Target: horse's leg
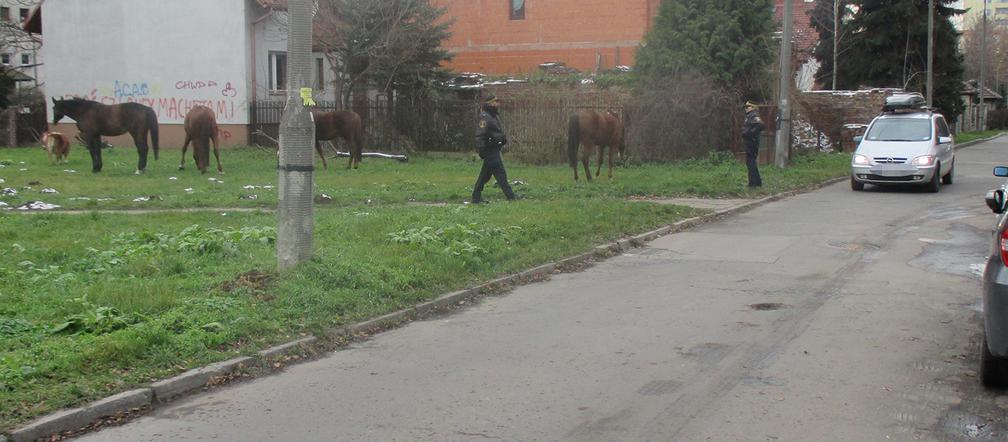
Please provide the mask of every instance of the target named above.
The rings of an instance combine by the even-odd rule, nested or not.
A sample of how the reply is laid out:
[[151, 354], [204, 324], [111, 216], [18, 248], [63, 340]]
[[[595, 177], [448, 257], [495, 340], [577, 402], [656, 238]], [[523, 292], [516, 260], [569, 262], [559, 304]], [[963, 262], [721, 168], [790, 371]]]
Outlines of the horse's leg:
[[[181, 154], [181, 158], [178, 170], [184, 170], [185, 155], [186, 155], [188, 145], [189, 145], [192, 140], [191, 136], [187, 133], [185, 137], [184, 143]], [[195, 151], [195, 146], [194, 149]]]
[[606, 146], [599, 144], [599, 167], [595, 169], [595, 176], [597, 179], [601, 173], [602, 175], [602, 158], [604, 154], [605, 156], [606, 150]]
[[582, 157], [582, 163], [584, 168], [585, 174], [587, 181], [591, 181], [592, 177], [590, 169], [590, 159], [593, 153], [594, 144], [586, 144]]
[[614, 152], [618, 149], [614, 147], [610, 147], [608, 159], [608, 179], [612, 180], [613, 174], [613, 170]]
[[219, 156], [219, 141], [217, 132], [215, 131], [211, 136], [211, 140], [213, 144], [213, 150], [217, 164], [218, 173], [222, 174], [224, 173], [221, 164]]
[[[576, 161], [573, 164], [572, 162], [572, 167], [574, 174], [574, 178], [575, 182], [579, 181], [578, 171], [578, 167]], [[583, 146], [578, 146], [581, 147]]]
[[323, 150], [321, 146], [320, 142], [317, 138], [315, 144], [315, 146], [316, 150], [320, 157], [323, 163], [324, 169], [327, 169], [327, 163], [324, 156]]
[[138, 153], [138, 162], [135, 174], [139, 174], [145, 171], [147, 163], [148, 152], [149, 148], [147, 140], [147, 135], [146, 131], [136, 131], [131, 134], [133, 137]]
[[102, 169], [101, 146], [101, 141], [100, 136], [92, 136], [86, 142], [92, 161], [92, 173], [99, 173]]

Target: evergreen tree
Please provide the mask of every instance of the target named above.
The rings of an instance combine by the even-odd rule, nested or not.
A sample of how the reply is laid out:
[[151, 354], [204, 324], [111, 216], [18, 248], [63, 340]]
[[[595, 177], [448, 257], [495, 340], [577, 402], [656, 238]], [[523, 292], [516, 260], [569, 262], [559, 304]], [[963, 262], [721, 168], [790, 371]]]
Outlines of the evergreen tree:
[[774, 63], [772, 35], [776, 28], [771, 0], [663, 0], [653, 27], [647, 34], [636, 56], [636, 71], [642, 76], [665, 77], [688, 73], [698, 73], [707, 77], [726, 90], [745, 95], [755, 91], [761, 78], [765, 75], [767, 66]]
[[[847, 28], [852, 30], [849, 49], [839, 60], [839, 88], [856, 89], [861, 86], [888, 87], [902, 88], [926, 94], [928, 25], [928, 0], [855, 0], [856, 10]], [[933, 103], [950, 121], [955, 121], [962, 112], [963, 105], [960, 99], [964, 67], [963, 57], [959, 49], [959, 33], [950, 21], [953, 16], [965, 12], [951, 6], [955, 0], [935, 0], [934, 28]]]

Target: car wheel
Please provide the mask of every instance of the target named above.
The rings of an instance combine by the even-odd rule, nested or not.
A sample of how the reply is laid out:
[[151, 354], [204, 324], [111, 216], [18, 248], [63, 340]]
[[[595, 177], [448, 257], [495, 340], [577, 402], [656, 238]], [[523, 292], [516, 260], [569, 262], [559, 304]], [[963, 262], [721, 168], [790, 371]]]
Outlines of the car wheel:
[[851, 189], [854, 191], [861, 191], [864, 189], [865, 185], [863, 182], [857, 181], [853, 175], [852, 173], [850, 180], [851, 185]]
[[935, 165], [935, 172], [932, 178], [927, 187], [928, 191], [932, 193], [936, 193], [940, 191], [941, 184], [940, 163]]
[[988, 347], [986, 336], [986, 330], [982, 334], [980, 354], [980, 378], [982, 385], [990, 387], [1003, 387], [1008, 386], [1008, 360], [996, 357], [991, 354]]
[[951, 167], [949, 171], [946, 175], [942, 177], [942, 184], [949, 185], [949, 184], [953, 184], [953, 179], [955, 168], [955, 163], [953, 162]]

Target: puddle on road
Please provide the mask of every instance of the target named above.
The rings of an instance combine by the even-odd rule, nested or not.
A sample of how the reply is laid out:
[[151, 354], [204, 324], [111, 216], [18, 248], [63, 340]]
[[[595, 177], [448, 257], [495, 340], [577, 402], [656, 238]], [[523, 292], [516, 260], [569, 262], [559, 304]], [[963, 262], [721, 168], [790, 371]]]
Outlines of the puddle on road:
[[954, 223], [949, 225], [948, 233], [949, 239], [939, 241], [924, 239], [920, 240], [925, 244], [920, 254], [908, 261], [909, 266], [933, 273], [942, 273], [971, 278], [979, 278], [982, 268], [982, 264], [977, 264], [984, 262], [988, 247], [989, 233], [970, 225], [961, 223]]

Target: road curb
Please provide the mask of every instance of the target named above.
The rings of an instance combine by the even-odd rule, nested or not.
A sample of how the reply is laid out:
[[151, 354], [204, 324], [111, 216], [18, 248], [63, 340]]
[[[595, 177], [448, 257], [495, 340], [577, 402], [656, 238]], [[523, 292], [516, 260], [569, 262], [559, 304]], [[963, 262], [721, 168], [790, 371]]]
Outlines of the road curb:
[[[61, 411], [45, 416], [30, 424], [9, 433], [11, 442], [27, 442], [68, 431], [74, 431], [86, 427], [97, 419], [152, 405], [153, 391], [149, 388], [142, 388], [121, 393], [98, 401], [79, 408]], [[0, 436], [1, 442], [4, 436]]]
[[[646, 232], [595, 247], [590, 251], [495, 279], [473, 287], [444, 294], [434, 299], [394, 312], [346, 326], [334, 327], [326, 331], [326, 339], [338, 342], [360, 340], [415, 320], [432, 316], [472, 302], [479, 298], [504, 291], [519, 285], [546, 280], [555, 273], [579, 271], [594, 262], [639, 247], [662, 236], [684, 231], [699, 225], [744, 212], [768, 203], [815, 190], [849, 179], [842, 177], [797, 189], [776, 194], [680, 221]], [[261, 367], [271, 369], [266, 361], [300, 350], [326, 345], [327, 340], [311, 335], [301, 338], [258, 351], [255, 357], [240, 357], [199, 367], [170, 378], [154, 382], [148, 387], [124, 392], [78, 408], [55, 412], [0, 436], [0, 442], [7, 436], [11, 442], [28, 441], [66, 432], [78, 431], [96, 420], [145, 407], [154, 407], [217, 384], [215, 380], [222, 379], [247, 368]]]
[[190, 370], [174, 377], [152, 383], [150, 387], [154, 395], [154, 401], [161, 403], [168, 402], [179, 396], [195, 391], [204, 387], [214, 378], [224, 376], [251, 363], [254, 359], [250, 357], [240, 357], [229, 360], [215, 363], [202, 367]]

